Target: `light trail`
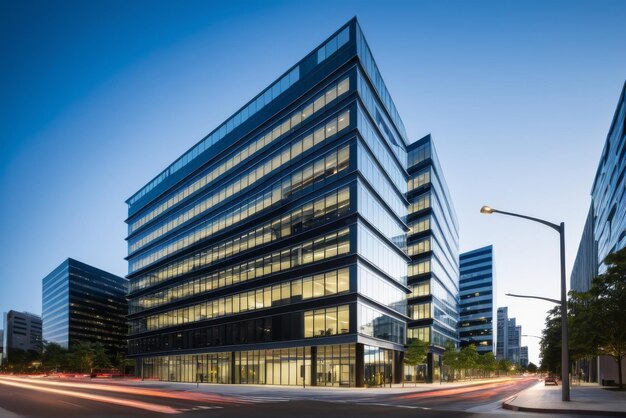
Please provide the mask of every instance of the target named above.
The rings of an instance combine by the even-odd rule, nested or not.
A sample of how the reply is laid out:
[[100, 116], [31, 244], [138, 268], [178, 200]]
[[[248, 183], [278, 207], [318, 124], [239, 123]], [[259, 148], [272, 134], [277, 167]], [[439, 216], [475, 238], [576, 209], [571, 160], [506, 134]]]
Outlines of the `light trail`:
[[90, 400], [100, 402], [119, 405], [139, 409], [166, 414], [179, 414], [182, 412], [169, 406], [152, 404], [146, 402], [114, 398], [106, 396], [86, 393], [82, 392], [74, 392], [66, 390], [58, 389], [23, 383], [13, 380], [2, 378], [0, 380], [0, 384], [39, 391]]
[[503, 389], [508, 386], [512, 386], [520, 383], [513, 380], [500, 382], [476, 385], [474, 386], [453, 388], [423, 392], [414, 393], [398, 396], [394, 398], [398, 400], [403, 399], [411, 399], [428, 398], [446, 396], [454, 395], [469, 394], [472, 392], [483, 391], [486, 389], [493, 389], [498, 388]]
[[9, 380], [22, 382], [26, 382], [38, 385], [43, 385], [94, 390], [121, 393], [144, 396], [201, 402], [208, 402], [224, 404], [246, 404], [251, 403], [241, 399], [214, 394], [187, 392], [169, 392], [155, 389], [143, 388], [95, 383], [83, 383], [77, 382], [73, 383], [67, 382], [57, 382], [41, 380], [28, 380], [21, 378], [2, 376], [0, 380]]

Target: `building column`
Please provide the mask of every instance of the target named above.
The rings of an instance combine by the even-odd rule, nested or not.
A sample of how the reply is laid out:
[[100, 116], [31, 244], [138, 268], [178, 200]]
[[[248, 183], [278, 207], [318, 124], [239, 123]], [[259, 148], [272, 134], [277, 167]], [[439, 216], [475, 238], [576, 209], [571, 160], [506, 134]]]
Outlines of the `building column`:
[[360, 343], [356, 343], [355, 352], [355, 387], [364, 387], [365, 384], [364, 379], [364, 345]]
[[234, 384], [236, 380], [235, 379], [236, 374], [234, 373], [238, 372], [236, 369], [235, 356], [235, 352], [230, 352], [230, 361], [231, 365], [230, 367], [231, 371], [230, 382], [232, 384]]
[[311, 361], [310, 386], [317, 386], [317, 346], [311, 346]]
[[433, 383], [433, 373], [434, 367], [439, 366], [434, 364], [433, 358], [433, 354], [434, 353], [430, 352], [427, 355], [427, 361], [426, 359], [427, 368], [427, 372], [425, 377], [426, 383]]
[[402, 383], [404, 370], [403, 364], [404, 352], [394, 350], [393, 352], [394, 368], [393, 383]]

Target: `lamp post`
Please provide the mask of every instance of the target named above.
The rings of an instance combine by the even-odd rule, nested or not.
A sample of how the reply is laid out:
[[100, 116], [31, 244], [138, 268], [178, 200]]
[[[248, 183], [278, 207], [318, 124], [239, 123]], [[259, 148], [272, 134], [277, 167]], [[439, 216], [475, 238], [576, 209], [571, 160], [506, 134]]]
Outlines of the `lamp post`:
[[[561, 291], [561, 300], [538, 297], [531, 297], [550, 301], [560, 304], [562, 321], [561, 326], [562, 337], [561, 358], [562, 390], [562, 401], [570, 401], [569, 363], [568, 348], [568, 329], [567, 306], [566, 274], [565, 271], [565, 227], [563, 221], [559, 225], [540, 219], [524, 215], [497, 210], [487, 206], [483, 206], [479, 211], [484, 214], [490, 214], [497, 213], [521, 218], [543, 224], [557, 231], [560, 236]], [[528, 296], [514, 295], [520, 297], [530, 297]]]

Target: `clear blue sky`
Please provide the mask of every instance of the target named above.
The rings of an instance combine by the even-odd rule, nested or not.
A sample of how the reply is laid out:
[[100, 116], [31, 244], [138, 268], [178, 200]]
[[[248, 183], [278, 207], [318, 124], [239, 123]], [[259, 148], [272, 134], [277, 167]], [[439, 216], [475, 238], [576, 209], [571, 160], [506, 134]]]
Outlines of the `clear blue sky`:
[[[70, 0], [61, 2], [7, 1], [0, 4], [0, 107], [0, 311], [15, 309], [41, 313], [41, 279], [68, 256], [124, 276], [126, 199], [175, 159], [354, 15], [358, 16], [387, 84], [412, 139], [432, 132], [460, 220], [462, 251], [493, 243], [496, 251], [498, 306], [508, 305], [528, 334], [540, 334], [547, 304], [506, 298], [504, 292], [535, 293], [558, 298], [558, 239], [549, 229], [510, 218], [478, 215], [482, 203], [566, 223], [568, 272], [573, 262], [589, 202], [589, 192], [599, 157], [626, 73], [626, 1], [474, 1], [368, 2], [362, 1], [254, 2]], [[528, 339], [531, 361], [537, 361], [537, 340]]]

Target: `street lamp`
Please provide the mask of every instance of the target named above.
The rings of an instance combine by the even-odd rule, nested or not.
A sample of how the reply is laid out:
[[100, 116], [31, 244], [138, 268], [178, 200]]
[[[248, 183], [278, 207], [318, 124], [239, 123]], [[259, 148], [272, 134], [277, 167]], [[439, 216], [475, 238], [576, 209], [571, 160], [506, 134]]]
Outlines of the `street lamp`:
[[497, 210], [487, 206], [483, 206], [479, 212], [483, 214], [490, 214], [497, 213], [525, 219], [543, 224], [557, 231], [560, 236], [560, 253], [561, 275], [561, 297], [560, 301], [553, 299], [538, 297], [515, 295], [511, 296], [536, 298], [546, 300], [560, 304], [562, 321], [562, 345], [561, 353], [562, 395], [562, 401], [570, 401], [569, 363], [568, 352], [568, 330], [567, 307], [567, 297], [565, 267], [565, 227], [563, 221], [559, 225], [540, 219], [519, 214]]
[[524, 295], [513, 294], [507, 293], [506, 296], [516, 297], [523, 298], [528, 298], [544, 300], [550, 302], [560, 305], [561, 301], [555, 299], [538, 296]]

